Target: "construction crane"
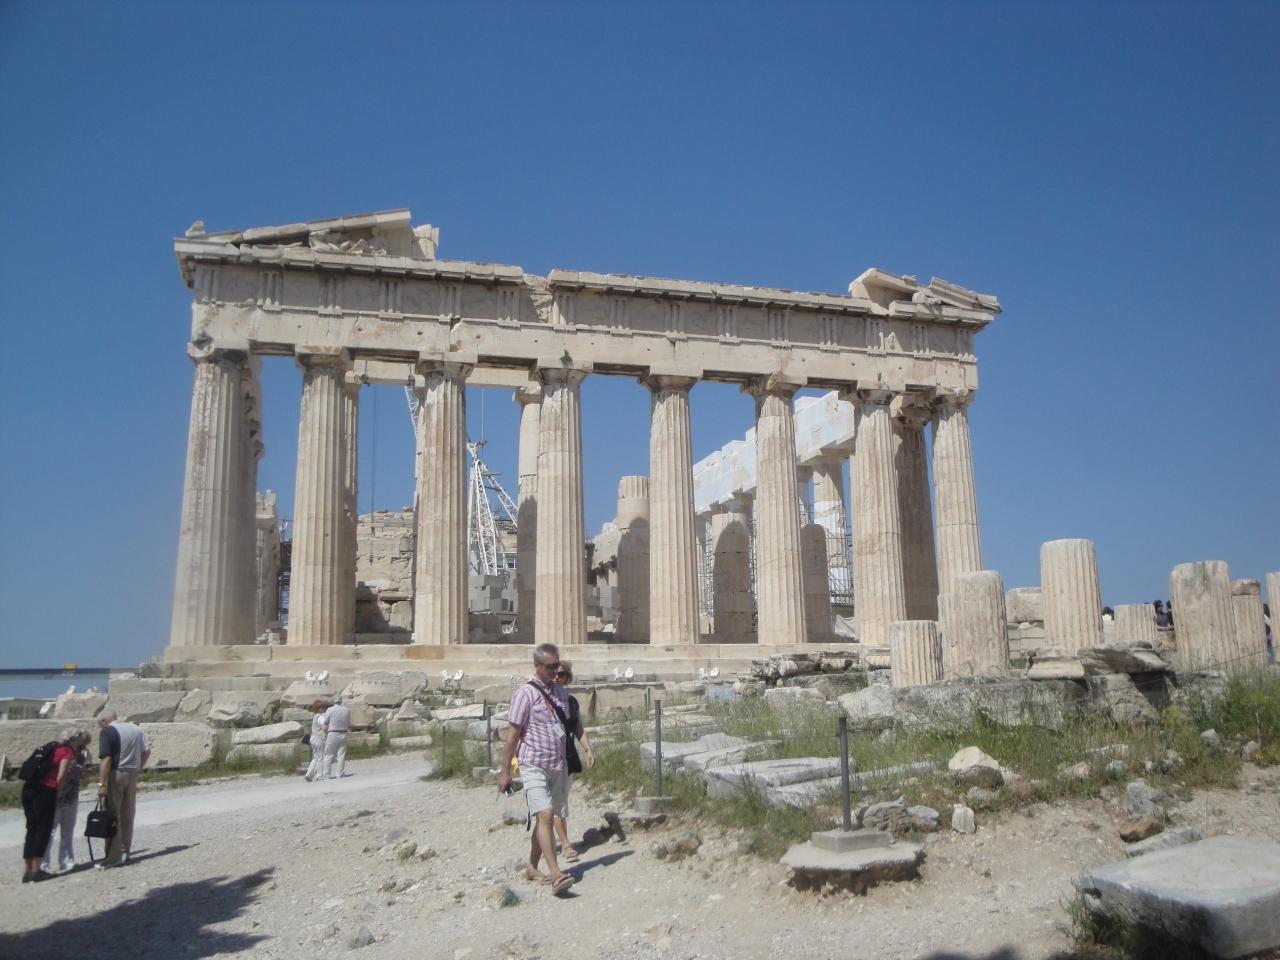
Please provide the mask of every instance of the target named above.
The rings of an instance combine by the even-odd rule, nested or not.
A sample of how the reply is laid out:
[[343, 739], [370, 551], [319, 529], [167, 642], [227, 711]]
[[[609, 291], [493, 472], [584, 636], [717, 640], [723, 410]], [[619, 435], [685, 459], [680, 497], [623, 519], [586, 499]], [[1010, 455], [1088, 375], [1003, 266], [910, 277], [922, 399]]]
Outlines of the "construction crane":
[[[487, 467], [480, 454], [486, 440], [466, 443], [469, 460], [468, 503], [468, 561], [470, 574], [503, 577], [505, 587], [514, 587], [514, 562], [503, 544], [502, 532], [513, 532], [516, 528], [518, 514], [516, 505], [499, 481], [499, 474]], [[406, 385], [404, 389], [412, 426], [416, 437], [421, 405], [412, 387]]]

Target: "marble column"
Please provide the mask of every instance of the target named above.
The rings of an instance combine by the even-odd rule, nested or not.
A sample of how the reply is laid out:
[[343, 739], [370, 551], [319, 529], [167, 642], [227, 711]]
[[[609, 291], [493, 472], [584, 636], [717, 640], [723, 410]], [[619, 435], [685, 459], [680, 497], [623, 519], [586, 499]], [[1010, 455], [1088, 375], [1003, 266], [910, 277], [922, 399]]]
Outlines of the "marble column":
[[937, 563], [939, 592], [951, 592], [955, 575], [982, 569], [982, 561], [970, 434], [966, 411], [973, 395], [968, 391], [940, 392], [934, 402], [933, 463], [936, 509]]
[[747, 507], [742, 499], [731, 499], [713, 508], [711, 533], [713, 557], [713, 606], [716, 643], [736, 643], [753, 642], [755, 638], [751, 592], [750, 553]]
[[1233, 618], [1235, 669], [1255, 669], [1265, 664], [1265, 623], [1260, 581], [1256, 579], [1240, 579], [1233, 581], [1231, 601]]
[[936, 621], [939, 588], [924, 429], [932, 416], [928, 404], [914, 394], [896, 397], [892, 406], [894, 438], [894, 460], [898, 483], [905, 607], [907, 620]]
[[467, 471], [465, 384], [472, 365], [432, 360], [418, 362], [417, 371], [423, 378], [418, 424], [419, 488], [417, 494], [413, 644], [456, 645], [468, 642]]
[[830, 578], [830, 588], [835, 597], [847, 598], [851, 593], [851, 580], [847, 538], [848, 524], [843, 477], [844, 458], [835, 457], [816, 461], [813, 467], [813, 521], [825, 527], [827, 538], [827, 562]]
[[357, 569], [359, 391], [362, 384], [358, 376], [349, 372], [343, 389], [344, 469], [344, 529], [343, 559], [345, 563], [342, 626], [343, 632], [354, 641], [355, 627]]
[[829, 643], [832, 638], [831, 601], [825, 528], [818, 524], [807, 524], [801, 528], [802, 569], [807, 637], [807, 642], [813, 644]]
[[1005, 595], [1002, 579], [997, 571], [976, 571], [958, 575], [955, 580], [955, 590], [947, 606], [948, 630], [954, 634], [948, 676], [1006, 676], [1009, 672], [1009, 665]]
[[756, 573], [758, 639], [761, 644], [781, 645], [806, 643], [807, 632], [804, 613], [793, 407], [793, 397], [799, 386], [764, 377], [747, 387], [756, 399], [757, 485], [755, 497]]
[[1042, 543], [1040, 558], [1046, 646], [1072, 652], [1084, 648], [1098, 646], [1104, 644], [1100, 592], [1095, 549], [1092, 541], [1081, 539], [1063, 539]]
[[541, 405], [541, 388], [535, 385], [516, 389], [514, 399], [520, 406], [520, 419], [518, 461], [517, 530], [516, 544], [517, 560], [516, 572], [517, 588], [517, 634], [522, 642], [535, 643], [536, 572], [537, 542], [537, 469]]
[[650, 479], [643, 476], [623, 476], [619, 482], [615, 523], [619, 531], [616, 578], [618, 593], [619, 617], [615, 634], [619, 642], [634, 643], [648, 643], [650, 633]]
[[1118, 641], [1125, 644], [1148, 643], [1154, 648], [1160, 645], [1160, 640], [1156, 627], [1154, 607], [1149, 603], [1123, 604], [1115, 606], [1115, 617], [1114, 632]]
[[851, 496], [853, 503], [855, 621], [859, 642], [882, 647], [888, 643], [888, 625], [906, 619], [898, 478], [894, 460], [894, 442], [890, 405], [894, 395], [888, 390], [858, 390], [852, 400], [856, 410], [856, 438], [851, 470]]
[[1231, 606], [1231, 584], [1228, 565], [1223, 561], [1202, 561], [1177, 565], [1170, 574], [1169, 593], [1173, 611], [1178, 657], [1183, 669], [1224, 669], [1233, 647], [1234, 619]]
[[689, 392], [696, 380], [688, 377], [652, 376], [646, 381], [651, 393], [650, 472], [650, 643], [657, 645], [695, 644], [699, 634], [697, 575], [698, 548], [694, 525], [692, 453], [690, 426]]
[[892, 687], [924, 686], [941, 681], [943, 674], [942, 655], [936, 622], [927, 620], [896, 621], [889, 626], [889, 639]]
[[256, 572], [256, 492], [258, 463], [264, 451], [261, 439], [261, 415], [257, 377], [258, 359], [251, 357], [246, 364], [245, 374], [241, 381], [243, 398], [239, 440], [239, 489], [235, 508], [237, 529], [235, 539], [237, 581], [234, 592], [237, 616], [235, 631], [236, 643], [249, 644], [256, 642], [255, 622]]
[[223, 645], [241, 642], [236, 632], [239, 615], [237, 555], [239, 517], [236, 508], [241, 498], [241, 424], [244, 418], [242, 379], [246, 374], [247, 349], [199, 348], [193, 345], [187, 349], [195, 365], [170, 637], [170, 646]]
[[942, 593], [938, 597], [939, 618], [937, 622], [943, 673], [944, 679], [952, 679], [960, 675], [957, 669], [956, 643], [958, 635], [953, 625], [956, 621], [956, 606], [955, 593]]
[[585, 602], [585, 537], [584, 530], [580, 395], [580, 385], [586, 374], [583, 370], [541, 367], [538, 372], [542, 388], [538, 465], [538, 500], [535, 623], [535, 632], [541, 639], [567, 645], [586, 643]]
[[347, 564], [342, 554], [346, 542], [345, 521], [346, 464], [344, 446], [345, 420], [343, 385], [349, 359], [345, 351], [334, 349], [298, 349], [296, 356], [304, 374], [298, 439], [291, 567], [288, 642], [293, 645], [335, 645], [343, 643]]
[[279, 582], [281, 555], [276, 495], [270, 491], [256, 497], [255, 540], [256, 599], [254, 637], [260, 637], [279, 622]]

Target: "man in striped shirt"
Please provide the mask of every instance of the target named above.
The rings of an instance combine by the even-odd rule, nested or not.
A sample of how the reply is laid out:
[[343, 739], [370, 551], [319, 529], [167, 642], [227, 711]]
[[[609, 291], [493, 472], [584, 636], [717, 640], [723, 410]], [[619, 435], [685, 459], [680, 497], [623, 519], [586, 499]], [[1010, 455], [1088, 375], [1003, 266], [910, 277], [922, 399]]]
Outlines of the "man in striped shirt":
[[[526, 876], [529, 880], [549, 880], [555, 894], [564, 893], [577, 879], [562, 871], [557, 864], [552, 829], [553, 815], [567, 819], [568, 776], [566, 762], [566, 732], [562, 718], [567, 716], [568, 703], [566, 691], [554, 680], [561, 660], [557, 646], [544, 642], [533, 649], [534, 677], [514, 693], [508, 712], [508, 737], [498, 777], [498, 791], [503, 794], [510, 789], [512, 758], [518, 754], [523, 787], [530, 817], [535, 821]], [[539, 862], [544, 859], [548, 865], [546, 875], [539, 870]]]

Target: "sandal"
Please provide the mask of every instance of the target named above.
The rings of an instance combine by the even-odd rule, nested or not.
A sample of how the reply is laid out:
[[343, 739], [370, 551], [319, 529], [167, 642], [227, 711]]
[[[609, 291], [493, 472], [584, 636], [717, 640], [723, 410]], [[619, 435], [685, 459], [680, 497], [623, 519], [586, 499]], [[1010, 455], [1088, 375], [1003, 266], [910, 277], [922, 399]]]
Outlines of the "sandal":
[[567, 846], [562, 851], [562, 855], [565, 860], [570, 862], [578, 860], [580, 856], [579, 852], [572, 846]]
[[564, 893], [577, 882], [575, 877], [566, 873], [552, 881], [552, 893], [557, 896]]

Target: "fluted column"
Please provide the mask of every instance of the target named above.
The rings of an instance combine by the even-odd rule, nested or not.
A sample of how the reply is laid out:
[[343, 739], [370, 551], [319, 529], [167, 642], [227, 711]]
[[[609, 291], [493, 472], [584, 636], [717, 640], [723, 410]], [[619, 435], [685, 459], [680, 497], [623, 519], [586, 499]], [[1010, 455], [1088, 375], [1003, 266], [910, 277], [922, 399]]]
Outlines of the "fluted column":
[[236, 611], [235, 642], [243, 645], [255, 642], [256, 552], [256, 487], [259, 461], [264, 451], [261, 436], [260, 390], [257, 381], [257, 368], [261, 361], [250, 357], [241, 380], [242, 398], [242, 413], [239, 438], [239, 487], [235, 508], [236, 519], [235, 546], [237, 581], [234, 594]]
[[619, 530], [616, 577], [618, 592], [619, 616], [616, 631], [618, 642], [647, 643], [650, 635], [650, 487], [649, 478], [642, 476], [623, 476], [619, 482], [615, 523]]
[[851, 497], [853, 501], [855, 616], [858, 639], [865, 644], [880, 646], [888, 644], [888, 624], [906, 619], [900, 518], [899, 487], [894, 458], [894, 442], [890, 405], [894, 395], [888, 390], [858, 390], [853, 398], [857, 420], [855, 448], [852, 462]]
[[711, 531], [713, 559], [713, 604], [716, 641], [720, 643], [742, 643], [754, 640], [753, 610], [751, 596], [750, 547], [746, 503], [739, 499], [732, 499], [713, 508]]
[[947, 676], [1003, 676], [1009, 673], [1007, 622], [1003, 581], [997, 571], [976, 571], [956, 576], [954, 593], [943, 595], [949, 633], [953, 635]]
[[279, 592], [278, 587], [281, 557], [276, 495], [268, 490], [265, 494], [256, 496], [255, 549], [255, 564], [256, 574], [255, 637], [260, 637], [277, 622], [279, 617], [278, 598]]
[[345, 565], [343, 598], [342, 628], [344, 635], [354, 639], [356, 598], [358, 506], [358, 453], [359, 393], [361, 382], [358, 376], [348, 372], [343, 391], [344, 516], [342, 558]]
[[657, 645], [696, 644], [699, 628], [696, 560], [699, 556], [694, 525], [692, 456], [689, 393], [695, 378], [658, 375], [646, 380], [651, 393], [650, 474], [650, 643]]
[[1104, 641], [1101, 614], [1101, 600], [1095, 548], [1092, 541], [1081, 539], [1064, 539], [1043, 543], [1040, 554], [1041, 582], [1044, 608], [1046, 645], [1068, 651], [1102, 645]]
[[542, 368], [538, 371], [542, 387], [538, 465], [538, 499], [535, 622], [536, 635], [543, 640], [570, 645], [585, 643], [585, 573], [580, 394], [580, 384], [587, 374], [580, 369]]
[[1223, 561], [1202, 561], [1177, 565], [1170, 574], [1169, 593], [1173, 611], [1178, 658], [1185, 669], [1207, 668], [1225, 669], [1233, 648], [1234, 619], [1231, 607], [1231, 582], [1227, 563]]
[[348, 359], [344, 351], [325, 349], [297, 350], [297, 361], [304, 371], [298, 442], [291, 568], [288, 643], [295, 645], [334, 645], [343, 643], [343, 591], [347, 569], [341, 552], [345, 542], [345, 420], [343, 385]]
[[241, 455], [240, 428], [243, 418], [242, 378], [245, 374], [246, 350], [214, 348], [208, 349], [190, 346], [188, 351], [195, 365], [170, 637], [171, 646], [230, 644], [239, 642], [236, 633], [238, 613], [236, 554], [238, 521], [236, 507], [241, 497]]
[[517, 534], [517, 633], [522, 642], [535, 643], [536, 570], [537, 546], [537, 467], [539, 446], [541, 389], [537, 385], [516, 389], [514, 399], [520, 406], [520, 419], [518, 465]]
[[966, 409], [974, 396], [968, 391], [940, 392], [934, 406], [933, 461], [936, 507], [937, 562], [939, 593], [953, 590], [955, 575], [982, 569], [982, 558], [970, 435]]
[[1159, 645], [1159, 637], [1156, 627], [1154, 607], [1149, 603], [1123, 604], [1115, 606], [1115, 635], [1121, 643], [1149, 643], [1153, 648]]
[[1260, 581], [1256, 579], [1240, 579], [1232, 582], [1232, 593], [1231, 600], [1233, 619], [1235, 669], [1254, 669], [1265, 663], [1265, 624]]
[[813, 520], [826, 529], [827, 557], [831, 592], [835, 597], [848, 598], [851, 593], [851, 578], [847, 536], [848, 524], [843, 477], [844, 456], [817, 460], [813, 467]]
[[832, 638], [831, 601], [827, 555], [826, 530], [820, 524], [806, 524], [801, 529], [802, 569], [807, 637], [807, 642], [814, 644], [828, 643]]
[[927, 404], [914, 395], [902, 395], [895, 399], [892, 407], [894, 436], [894, 459], [897, 477], [901, 523], [904, 597], [907, 620], [937, 621], [937, 597], [939, 589], [924, 429], [932, 414]]
[[757, 484], [755, 499], [756, 569], [758, 640], [764, 644], [797, 644], [806, 642], [806, 627], [804, 611], [793, 408], [793, 397], [799, 386], [768, 378], [757, 381], [748, 388], [756, 400]]
[[894, 687], [924, 686], [941, 681], [943, 675], [942, 654], [936, 622], [929, 620], [894, 621], [889, 628], [889, 638], [891, 673], [891, 682]]
[[417, 371], [424, 378], [418, 424], [419, 488], [417, 495], [413, 643], [418, 644], [445, 645], [466, 643], [468, 637], [467, 470], [465, 384], [471, 365], [432, 360], [418, 362]]

